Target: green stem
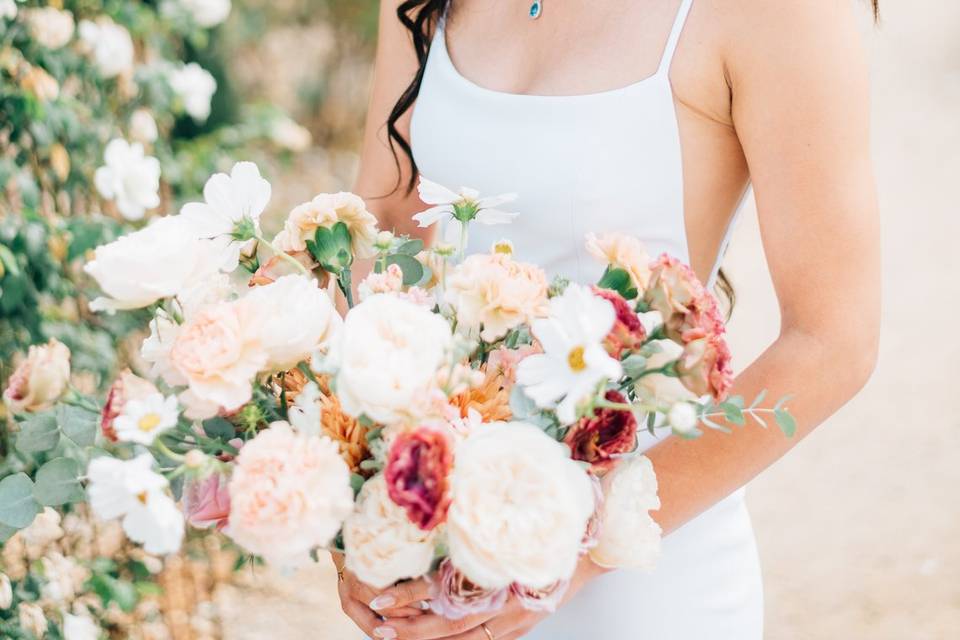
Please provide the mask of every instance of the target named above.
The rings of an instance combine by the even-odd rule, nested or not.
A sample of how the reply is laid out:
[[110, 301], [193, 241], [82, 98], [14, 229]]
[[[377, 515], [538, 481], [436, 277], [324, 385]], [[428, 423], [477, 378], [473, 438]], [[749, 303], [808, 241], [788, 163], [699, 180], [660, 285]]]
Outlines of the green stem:
[[276, 255], [296, 268], [302, 275], [309, 275], [310, 271], [302, 264], [292, 256], [285, 251], [281, 251], [261, 234], [258, 232], [254, 236], [258, 241], [266, 246]]
[[468, 223], [464, 221], [460, 221], [461, 228], [460, 231], [460, 244], [458, 254], [458, 259], [461, 263], [465, 257], [466, 248], [468, 241]]
[[352, 308], [354, 304], [352, 289], [352, 276], [351, 269], [347, 268], [343, 268], [338, 278], [338, 284], [348, 304], [348, 308]]
[[159, 437], [154, 442], [154, 443], [157, 450], [166, 457], [180, 463], [184, 462], [185, 456], [172, 451]]

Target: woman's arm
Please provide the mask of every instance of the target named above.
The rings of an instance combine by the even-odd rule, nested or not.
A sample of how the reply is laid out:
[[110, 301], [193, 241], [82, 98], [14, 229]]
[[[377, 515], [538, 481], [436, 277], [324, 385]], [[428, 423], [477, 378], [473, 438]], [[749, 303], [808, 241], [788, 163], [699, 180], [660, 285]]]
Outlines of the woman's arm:
[[[407, 187], [410, 176], [410, 165], [398, 146], [396, 159], [391, 151], [386, 125], [390, 112], [417, 72], [418, 64], [409, 32], [399, 21], [396, 12], [401, 0], [382, 0], [380, 7], [378, 43], [373, 84], [368, 108], [358, 176], [353, 190], [366, 200], [369, 210], [379, 218], [381, 228], [426, 239], [427, 230], [418, 228], [410, 217], [423, 208], [416, 191], [408, 192]], [[398, 121], [397, 128], [408, 141], [411, 109]]]
[[778, 339], [736, 379], [733, 392], [748, 398], [767, 388], [772, 398], [791, 393], [790, 410], [800, 425], [795, 438], [786, 439], [777, 428], [734, 427], [732, 436], [710, 430], [694, 442], [670, 437], [647, 452], [658, 474], [662, 507], [655, 517], [667, 533], [674, 530], [740, 487], [796, 445], [798, 440], [847, 402], [867, 381], [876, 360], [880, 310], [880, 273], [878, 215], [870, 152], [868, 73], [850, 2], [795, 0], [770, 4], [760, 0], [739, 5], [730, 19], [737, 27], [726, 57], [733, 104], [733, 120], [749, 165], [757, 201], [763, 244], [780, 307], [781, 329]]

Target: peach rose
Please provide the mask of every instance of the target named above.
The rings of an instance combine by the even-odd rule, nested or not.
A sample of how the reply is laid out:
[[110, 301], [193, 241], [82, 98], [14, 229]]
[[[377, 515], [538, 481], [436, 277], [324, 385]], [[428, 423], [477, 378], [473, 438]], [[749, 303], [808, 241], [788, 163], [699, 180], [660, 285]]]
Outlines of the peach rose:
[[245, 445], [238, 456], [228, 487], [230, 503], [229, 524], [225, 531], [232, 539], [247, 550], [281, 566], [294, 566], [307, 562], [312, 549], [329, 545], [353, 508], [353, 491], [350, 484], [350, 472], [340, 456], [336, 444], [327, 438], [296, 434], [286, 422], [276, 422]]
[[691, 341], [686, 344], [677, 365], [681, 383], [696, 395], [710, 394], [718, 404], [726, 399], [733, 381], [733, 372], [731, 366], [731, 355], [726, 342], [721, 335], [714, 334]]
[[466, 328], [480, 331], [481, 338], [489, 343], [505, 336], [511, 329], [546, 315], [548, 286], [545, 273], [537, 266], [514, 261], [510, 256], [503, 254], [476, 254], [470, 256], [455, 268], [447, 281], [446, 300], [456, 308], [458, 323]]
[[379, 293], [395, 293], [401, 291], [403, 284], [403, 274], [401, 268], [395, 264], [391, 264], [382, 273], [375, 273], [371, 272], [358, 286], [358, 291], [360, 300], [364, 300], [372, 295]]
[[251, 399], [251, 381], [268, 363], [268, 354], [259, 340], [256, 326], [250, 326], [256, 319], [241, 311], [246, 309], [235, 302], [212, 305], [203, 309], [181, 327], [169, 351], [169, 367], [164, 378], [170, 385], [188, 385], [188, 390], [181, 395], [181, 401], [187, 409], [186, 414], [193, 418], [213, 417], [221, 410], [234, 411]]
[[20, 363], [9, 380], [7, 388], [3, 394], [4, 401], [12, 413], [43, 411], [51, 407], [66, 391], [70, 378], [70, 351], [65, 345], [52, 337], [46, 345], [30, 345], [27, 357]]
[[640, 240], [635, 237], [615, 232], [608, 232], [599, 234], [589, 233], [586, 237], [586, 250], [593, 257], [603, 263], [626, 271], [630, 276], [634, 286], [642, 292], [647, 286], [650, 276], [649, 256]]
[[688, 342], [707, 335], [722, 334], [724, 330], [723, 321], [715, 298], [703, 286], [690, 267], [664, 253], [653, 265], [649, 286], [644, 295], [644, 299], [651, 309], [660, 312], [667, 336], [676, 341]]
[[338, 222], [345, 223], [350, 233], [353, 251], [357, 258], [369, 258], [376, 255], [375, 244], [378, 231], [376, 218], [367, 210], [364, 201], [354, 193], [341, 192], [332, 194], [319, 194], [310, 201], [297, 206], [290, 213], [282, 229], [274, 239], [274, 243], [280, 250], [289, 252], [304, 251], [306, 247], [306, 240], [312, 239], [317, 228], [322, 227], [330, 228]]

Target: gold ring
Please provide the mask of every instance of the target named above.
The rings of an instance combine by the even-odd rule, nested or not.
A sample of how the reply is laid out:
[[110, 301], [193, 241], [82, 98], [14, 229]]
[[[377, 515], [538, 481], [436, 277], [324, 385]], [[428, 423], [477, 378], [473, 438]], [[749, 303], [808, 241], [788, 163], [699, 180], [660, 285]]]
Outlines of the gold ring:
[[338, 582], [342, 583], [345, 579], [344, 574], [344, 569], [342, 568], [338, 568], [337, 571], [338, 578]]
[[486, 635], [488, 639], [489, 640], [495, 640], [495, 636], [494, 635], [486, 625], [485, 623], [481, 623], [480, 627]]

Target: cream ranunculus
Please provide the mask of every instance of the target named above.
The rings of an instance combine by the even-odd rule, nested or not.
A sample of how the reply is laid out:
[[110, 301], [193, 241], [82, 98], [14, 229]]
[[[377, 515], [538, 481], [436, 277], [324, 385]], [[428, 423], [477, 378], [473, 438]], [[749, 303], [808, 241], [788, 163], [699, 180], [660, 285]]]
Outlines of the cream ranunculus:
[[661, 528], [648, 513], [652, 510], [658, 510], [660, 506], [656, 474], [649, 459], [643, 455], [623, 461], [605, 480], [605, 498], [601, 511], [600, 535], [596, 546], [589, 552], [592, 560], [602, 567], [619, 568], [652, 569], [660, 553], [661, 539]]
[[343, 327], [331, 353], [331, 360], [339, 365], [336, 380], [337, 393], [345, 413], [355, 417], [365, 415], [376, 421], [389, 424], [408, 418], [417, 398], [433, 387], [451, 340], [450, 327], [443, 318], [418, 305], [389, 294], [376, 294], [358, 304], [347, 314]]
[[376, 589], [383, 589], [402, 579], [419, 577], [429, 572], [434, 555], [436, 533], [422, 530], [409, 520], [404, 509], [396, 505], [389, 497], [384, 477], [381, 473], [365, 483], [353, 513], [345, 522], [343, 530], [346, 568], [366, 584]]
[[107, 297], [98, 297], [89, 305], [93, 311], [110, 311], [147, 307], [161, 299], [176, 295], [193, 283], [210, 275], [215, 269], [202, 244], [189, 225], [184, 224], [179, 215], [157, 219], [141, 230], [125, 235], [113, 242], [97, 247], [93, 258], [83, 269], [95, 279]]
[[343, 222], [350, 232], [353, 251], [357, 258], [369, 258], [376, 254], [374, 246], [378, 232], [376, 218], [368, 211], [364, 202], [359, 196], [348, 192], [318, 194], [310, 201], [299, 205], [291, 211], [282, 229], [274, 239], [274, 243], [280, 250], [290, 252], [302, 251], [306, 249], [306, 240], [312, 239], [318, 227], [332, 228], [337, 222]]
[[447, 281], [446, 299], [457, 311], [458, 323], [467, 328], [477, 330], [481, 328], [480, 335], [485, 341], [492, 342], [505, 336], [508, 331], [522, 324], [529, 324], [533, 319], [545, 316], [548, 309], [547, 301], [548, 285], [545, 273], [537, 266], [514, 261], [508, 254], [472, 254], [454, 269]]
[[268, 353], [261, 341], [264, 323], [271, 310], [261, 309], [254, 313], [240, 301], [215, 304], [204, 308], [179, 328], [167, 355], [169, 366], [164, 372], [166, 381], [173, 386], [185, 385], [189, 388], [180, 397], [187, 416], [193, 418], [209, 418], [221, 411], [234, 411], [250, 400], [252, 393], [252, 381], [257, 374], [267, 368]]
[[42, 46], [49, 49], [58, 49], [66, 45], [72, 38], [75, 27], [73, 15], [68, 11], [61, 10], [49, 5], [48, 7], [24, 9], [23, 15], [31, 36]]
[[452, 501], [447, 518], [447, 533], [450, 556], [455, 566], [474, 583], [485, 588], [504, 588], [516, 582], [535, 589], [545, 588], [561, 580], [569, 579], [575, 569], [587, 524], [595, 509], [594, 490], [587, 471], [569, 457], [566, 448], [535, 426], [515, 422], [489, 424], [474, 432], [458, 446], [451, 482]]
[[129, 32], [126, 28], [116, 23], [108, 17], [104, 16], [95, 21], [85, 20], [81, 21], [78, 28], [80, 37], [85, 47], [90, 53], [102, 76], [108, 78], [132, 71], [134, 59], [134, 45]]
[[115, 138], [107, 144], [104, 154], [105, 164], [96, 170], [94, 177], [95, 186], [102, 197], [115, 201], [119, 211], [127, 220], [140, 220], [147, 210], [160, 206], [159, 190], [160, 170], [159, 161], [154, 157], [145, 155], [143, 147], [139, 142], [131, 144], [120, 138]]
[[353, 493], [350, 483], [350, 472], [340, 455], [337, 445], [328, 438], [297, 434], [286, 422], [276, 422], [247, 443], [240, 451], [229, 483], [230, 505], [229, 523], [225, 531], [234, 541], [249, 551], [262, 556], [269, 562], [282, 566], [296, 566], [308, 562], [311, 549], [328, 546], [353, 508]]
[[328, 295], [318, 284], [316, 280], [302, 275], [287, 275], [279, 278], [273, 283], [254, 288], [243, 298], [241, 303], [251, 317], [261, 317], [264, 321], [259, 328], [260, 342], [268, 356], [268, 368], [275, 370], [284, 370], [292, 368], [301, 361], [309, 359], [314, 350], [326, 344], [342, 325], [342, 321]]
[[42, 411], [51, 407], [66, 391], [70, 378], [70, 351], [65, 345], [52, 337], [47, 344], [30, 346], [27, 357], [20, 363], [9, 380], [3, 395], [4, 402], [13, 413]]
[[631, 277], [634, 286], [642, 292], [649, 281], [651, 272], [650, 265], [651, 260], [640, 240], [635, 237], [620, 233], [609, 232], [599, 234], [589, 233], [586, 237], [586, 249], [591, 256], [604, 263], [626, 271]]

